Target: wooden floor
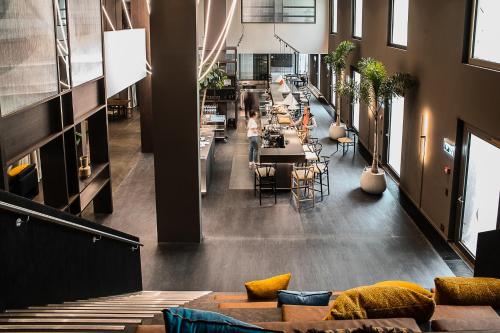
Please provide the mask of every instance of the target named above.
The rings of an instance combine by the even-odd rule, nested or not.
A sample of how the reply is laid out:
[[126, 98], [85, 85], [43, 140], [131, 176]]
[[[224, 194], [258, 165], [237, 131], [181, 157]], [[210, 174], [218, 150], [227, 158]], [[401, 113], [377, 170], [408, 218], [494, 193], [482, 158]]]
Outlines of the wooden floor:
[[[242, 291], [244, 281], [287, 272], [293, 273], [290, 289], [314, 290], [331, 289], [341, 290], [386, 279], [410, 280], [432, 288], [434, 276], [453, 275], [448, 266], [400, 205], [393, 191], [387, 191], [380, 198], [368, 195], [359, 190], [359, 177], [366, 163], [359, 154], [333, 154], [330, 168], [331, 195], [311, 209], [299, 213], [290, 205], [290, 195], [286, 193], [279, 194], [277, 206], [271, 199], [265, 199], [261, 208], [252, 190], [229, 190], [234, 156], [248, 149], [243, 125], [240, 130], [229, 132], [229, 143], [216, 143], [216, 164], [209, 193], [203, 200], [203, 244], [175, 244], [159, 246], [156, 242], [153, 155], [137, 153], [130, 160], [131, 171], [125, 174], [121, 171], [124, 180], [114, 186], [114, 214], [101, 220], [104, 224], [138, 236], [146, 246], [142, 249], [143, 283], [147, 290], [195, 290]], [[332, 119], [321, 105], [315, 101], [311, 107], [319, 125], [315, 134], [325, 146], [322, 154], [332, 154], [336, 148], [328, 137], [328, 127]], [[112, 174], [114, 178], [114, 159], [112, 150]], [[179, 189], [179, 201], [183, 192]]]

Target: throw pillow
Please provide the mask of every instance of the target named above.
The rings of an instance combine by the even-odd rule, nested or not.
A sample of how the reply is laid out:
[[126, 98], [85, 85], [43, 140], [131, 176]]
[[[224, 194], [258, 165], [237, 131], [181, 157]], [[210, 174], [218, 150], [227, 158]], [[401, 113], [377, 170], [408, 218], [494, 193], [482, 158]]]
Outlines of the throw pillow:
[[434, 312], [435, 306], [434, 300], [426, 296], [406, 288], [390, 286], [365, 286], [349, 290], [341, 294], [334, 302], [329, 314], [324, 320], [340, 319], [372, 319], [395, 318], [412, 318], [421, 323], [429, 321]]
[[190, 332], [197, 333], [274, 333], [275, 331], [266, 330], [254, 325], [249, 324], [221, 314], [213, 312], [184, 308], [168, 308], [163, 310], [166, 333], [177, 333], [181, 332], [190, 333]]
[[491, 306], [494, 308], [500, 308], [500, 279], [476, 277], [477, 278], [453, 277], [439, 277], [435, 279], [435, 298], [436, 304], [443, 305], [478, 305]]
[[328, 291], [306, 292], [299, 291], [295, 291], [280, 290], [278, 293], [278, 307], [284, 304], [289, 305], [294, 305], [317, 306], [328, 306], [329, 302], [332, 292]]
[[261, 280], [250, 281], [245, 283], [245, 287], [247, 291], [248, 298], [256, 300], [269, 300], [276, 299], [278, 291], [287, 289], [289, 282], [291, 278], [291, 273], [275, 276], [267, 279]]
[[419, 293], [426, 295], [428, 297], [433, 297], [433, 295], [430, 291], [415, 283], [404, 281], [395, 280], [391, 281], [384, 281], [376, 283], [375, 286], [393, 286], [407, 288]]
[[12, 178], [16, 176], [29, 166], [28, 164], [21, 164], [17, 166], [12, 168], [7, 172], [8, 176]]

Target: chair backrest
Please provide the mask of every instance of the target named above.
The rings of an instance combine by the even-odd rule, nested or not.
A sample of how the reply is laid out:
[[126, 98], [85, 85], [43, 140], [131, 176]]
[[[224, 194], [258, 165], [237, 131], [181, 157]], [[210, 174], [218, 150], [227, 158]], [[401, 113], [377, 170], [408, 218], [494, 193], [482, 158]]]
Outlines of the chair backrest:
[[295, 178], [313, 178], [314, 176], [314, 166], [298, 166], [294, 165], [293, 167], [292, 174]]
[[256, 165], [256, 172], [258, 176], [258, 177], [263, 178], [269, 177], [273, 177], [275, 174], [276, 165], [271, 163], [262, 163]]
[[298, 131], [298, 135], [300, 140], [302, 144], [305, 144], [306, 142], [308, 131], [307, 129], [299, 129]]
[[314, 153], [319, 156], [322, 150], [322, 144], [318, 142], [316, 142], [313, 146]]

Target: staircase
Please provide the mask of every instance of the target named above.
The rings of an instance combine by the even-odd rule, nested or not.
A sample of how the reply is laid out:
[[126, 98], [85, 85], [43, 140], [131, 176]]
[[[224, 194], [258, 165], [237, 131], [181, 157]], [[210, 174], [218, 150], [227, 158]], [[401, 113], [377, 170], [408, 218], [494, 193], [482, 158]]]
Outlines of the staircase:
[[18, 333], [25, 332], [91, 332], [95, 333], [100, 332], [121, 331], [133, 333], [138, 325], [150, 325], [163, 323], [161, 311], [168, 307], [178, 307], [211, 293], [206, 291], [143, 291], [135, 293], [54, 304], [48, 304], [44, 306], [32, 306], [25, 309], [6, 310], [4, 313], [0, 313], [0, 332], [14, 332]]

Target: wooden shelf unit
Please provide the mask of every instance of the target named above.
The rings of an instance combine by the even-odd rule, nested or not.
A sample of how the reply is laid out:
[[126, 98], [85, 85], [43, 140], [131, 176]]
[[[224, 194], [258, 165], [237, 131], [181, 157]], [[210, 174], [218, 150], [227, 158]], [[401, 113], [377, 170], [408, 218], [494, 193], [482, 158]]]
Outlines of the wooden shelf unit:
[[[0, 117], [0, 189], [9, 191], [7, 171], [8, 167], [33, 151], [39, 150], [39, 161], [42, 173], [40, 192], [33, 200], [78, 216], [93, 201], [95, 213], [113, 213], [109, 158], [108, 137], [104, 76], [84, 84], [56, 95], [52, 98], [4, 117]], [[75, 136], [77, 127], [87, 120], [92, 174], [88, 179], [80, 179], [78, 173], [79, 161]]]

